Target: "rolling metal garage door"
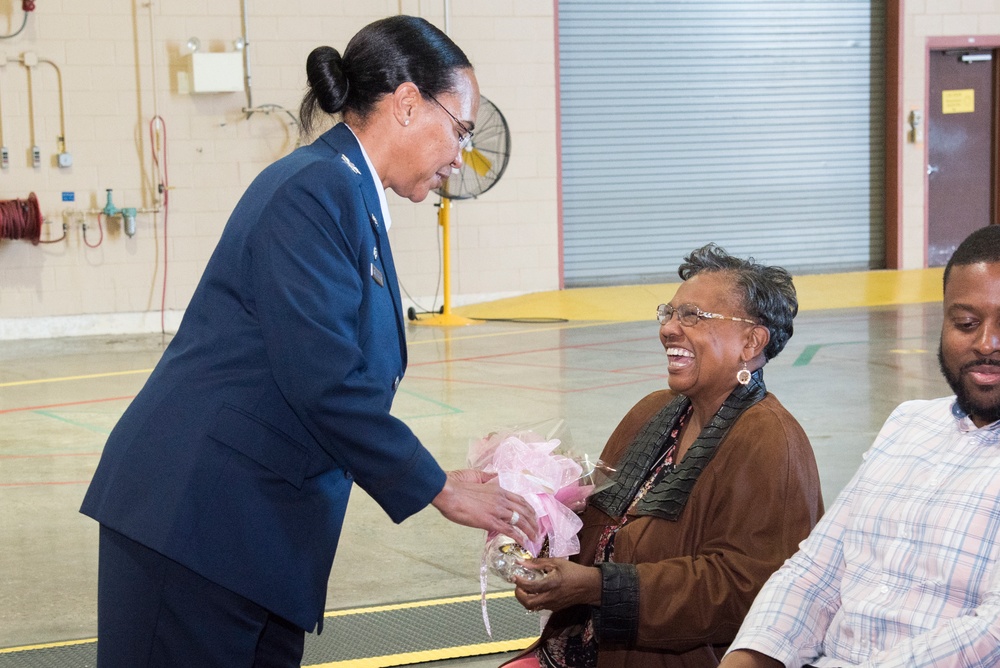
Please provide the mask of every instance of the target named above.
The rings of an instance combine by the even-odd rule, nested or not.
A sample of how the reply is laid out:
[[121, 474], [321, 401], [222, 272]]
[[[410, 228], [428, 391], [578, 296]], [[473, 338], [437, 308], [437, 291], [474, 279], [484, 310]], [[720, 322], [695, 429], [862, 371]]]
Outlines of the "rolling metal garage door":
[[881, 267], [884, 261], [883, 186], [884, 7], [871, 0], [722, 1], [718, 0], [624, 1], [558, 0], [563, 211], [564, 277], [567, 287], [675, 280], [677, 266], [687, 251], [713, 240], [729, 250], [800, 273]]

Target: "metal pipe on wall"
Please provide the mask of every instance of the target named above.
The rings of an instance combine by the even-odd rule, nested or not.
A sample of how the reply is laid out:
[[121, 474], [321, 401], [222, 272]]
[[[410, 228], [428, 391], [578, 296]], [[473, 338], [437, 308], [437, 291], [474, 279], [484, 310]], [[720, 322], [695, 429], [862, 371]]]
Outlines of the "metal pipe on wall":
[[241, 29], [242, 50], [244, 69], [244, 83], [246, 99], [245, 113], [248, 119], [253, 113], [251, 77], [249, 54], [248, 25], [248, 13], [247, 0], [242, 0]]
[[[241, 34], [240, 41], [243, 58], [244, 74], [244, 86], [246, 98], [246, 105], [242, 110], [246, 120], [250, 119], [254, 113], [261, 113], [268, 115], [275, 113], [282, 113], [288, 116], [290, 120], [290, 125], [296, 128], [296, 148], [301, 144], [301, 139], [299, 119], [292, 111], [276, 104], [262, 104], [257, 107], [253, 106], [252, 95], [252, 79], [250, 69], [250, 65], [248, 29], [248, 9], [247, 0], [241, 0]], [[227, 124], [223, 121], [222, 126]]]

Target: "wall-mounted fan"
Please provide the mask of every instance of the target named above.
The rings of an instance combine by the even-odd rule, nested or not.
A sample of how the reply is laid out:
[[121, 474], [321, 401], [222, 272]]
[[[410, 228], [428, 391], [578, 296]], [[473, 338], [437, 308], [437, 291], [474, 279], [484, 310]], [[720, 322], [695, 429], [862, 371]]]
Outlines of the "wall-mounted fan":
[[412, 308], [408, 316], [417, 324], [449, 326], [475, 324], [476, 321], [452, 314], [450, 304], [450, 212], [451, 200], [476, 198], [493, 187], [505, 171], [510, 156], [510, 135], [506, 120], [497, 107], [486, 96], [481, 96], [472, 143], [463, 152], [463, 165], [435, 191], [441, 198], [439, 205], [438, 222], [442, 229], [443, 280], [443, 304], [440, 314], [425, 318], [418, 318]]

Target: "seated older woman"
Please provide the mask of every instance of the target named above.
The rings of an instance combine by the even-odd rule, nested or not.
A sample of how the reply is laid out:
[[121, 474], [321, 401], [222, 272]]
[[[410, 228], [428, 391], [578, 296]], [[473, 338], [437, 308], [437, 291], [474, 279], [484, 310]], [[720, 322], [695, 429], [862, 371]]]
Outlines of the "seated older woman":
[[532, 580], [517, 579], [516, 598], [529, 610], [554, 610], [539, 640], [510, 666], [663, 666], [688, 668], [717, 665], [763, 583], [796, 550], [824, 510], [815, 459], [806, 435], [794, 418], [765, 387], [762, 367], [780, 352], [792, 334], [798, 299], [790, 276], [786, 270], [732, 257], [712, 243], [691, 253], [678, 270], [683, 281], [670, 303], [658, 306], [659, 337], [667, 355], [669, 388], [647, 395], [630, 410], [613, 433], [600, 457], [616, 469], [617, 484], [593, 497], [582, 516], [581, 551], [573, 560], [537, 559], [526, 563], [544, 574]]

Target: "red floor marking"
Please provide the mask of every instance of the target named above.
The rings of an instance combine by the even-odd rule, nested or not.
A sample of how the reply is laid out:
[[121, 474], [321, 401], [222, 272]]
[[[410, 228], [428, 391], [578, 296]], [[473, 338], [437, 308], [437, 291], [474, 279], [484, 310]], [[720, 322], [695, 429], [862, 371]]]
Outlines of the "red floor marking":
[[658, 376], [638, 376], [634, 379], [626, 381], [601, 385], [594, 385], [572, 389], [561, 388], [557, 389], [499, 383], [481, 380], [468, 380], [449, 378], [441, 378], [412, 375], [406, 375], [407, 380], [418, 380], [462, 384], [471, 384], [489, 387], [495, 387], [547, 393], [566, 394], [585, 392], [629, 385], [635, 385]]
[[481, 363], [498, 365], [503, 366], [525, 366], [533, 368], [546, 369], [558, 369], [570, 371], [593, 373], [628, 374], [652, 376], [652, 377], [667, 376], [666, 372], [661, 373], [651, 372], [643, 372], [635, 371], [635, 369], [654, 368], [660, 368], [664, 365], [645, 365], [637, 367], [626, 367], [617, 369], [595, 368], [567, 365], [530, 363], [511, 361], [487, 360], [476, 360]]
[[0, 410], [0, 414], [55, 408], [86, 404], [134, 399], [136, 395], [129, 395], [131, 396], [113, 397], [55, 404], [24, 407]]
[[427, 362], [416, 362], [409, 365], [411, 367], [420, 366], [424, 366], [454, 362], [484, 360], [493, 358], [506, 357], [514, 355], [521, 355], [575, 349], [589, 348], [621, 343], [636, 341], [646, 341], [649, 337], [637, 337], [632, 339], [616, 340], [583, 344], [556, 346], [538, 349], [509, 352], [458, 358], [450, 358], [446, 360], [438, 360]]

